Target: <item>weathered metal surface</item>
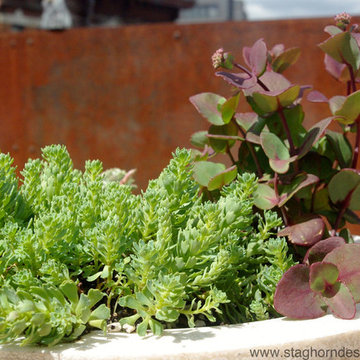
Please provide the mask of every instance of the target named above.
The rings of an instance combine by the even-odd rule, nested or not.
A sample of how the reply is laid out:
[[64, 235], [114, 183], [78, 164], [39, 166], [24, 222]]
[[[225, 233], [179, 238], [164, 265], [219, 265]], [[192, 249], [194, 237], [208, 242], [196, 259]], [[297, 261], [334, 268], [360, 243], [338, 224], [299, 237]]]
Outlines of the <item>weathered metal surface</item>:
[[[76, 29], [63, 32], [30, 31], [17, 34], [0, 33], [0, 147], [2, 151], [11, 152], [21, 169], [27, 158], [38, 156], [42, 147], [49, 143], [66, 143], [77, 167], [81, 167], [87, 158], [100, 158], [106, 167], [138, 168], [137, 182], [143, 189], [149, 179], [157, 176], [177, 146], [189, 146], [189, 137], [193, 132], [207, 127], [206, 121], [200, 117], [188, 100], [190, 96], [203, 91], [211, 91], [227, 95], [230, 91], [220, 78], [214, 76], [210, 56], [219, 46], [231, 51], [240, 59], [242, 46], [251, 44], [261, 36], [271, 46], [282, 41], [287, 47], [298, 46], [303, 50], [301, 58], [288, 75], [291, 81], [303, 84], [313, 84], [315, 88], [330, 96], [337, 92], [337, 82], [322, 71], [322, 53], [316, 45], [327, 37], [322, 30], [328, 19], [314, 19], [262, 22], [236, 22], [195, 25], [160, 25], [130, 26], [112, 29], [105, 28]], [[326, 106], [304, 102], [306, 127], [330, 114]]]

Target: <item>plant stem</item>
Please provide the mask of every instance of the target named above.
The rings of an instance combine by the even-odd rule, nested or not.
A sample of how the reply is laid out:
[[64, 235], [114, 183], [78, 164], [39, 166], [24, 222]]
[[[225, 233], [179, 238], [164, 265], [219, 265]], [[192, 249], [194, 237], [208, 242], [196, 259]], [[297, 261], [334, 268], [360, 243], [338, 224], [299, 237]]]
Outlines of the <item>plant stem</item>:
[[[234, 66], [238, 68], [244, 72], [251, 77], [254, 76], [253, 74], [240, 64], [234, 63]], [[270, 91], [270, 90], [257, 76], [257, 83], [266, 91]]]
[[342, 207], [340, 211], [339, 211], [334, 225], [333, 232], [333, 236], [336, 236], [337, 229], [339, 228], [340, 224], [340, 222], [345, 212], [346, 208], [347, 207]]
[[235, 123], [243, 137], [251, 155], [255, 163], [257, 169], [258, 177], [261, 178], [263, 177], [263, 173], [258, 159], [254, 149], [251, 143], [247, 141], [246, 140], [246, 135], [244, 131], [239, 124], [235, 121]]
[[230, 146], [227, 144], [226, 148], [226, 152], [230, 159], [233, 165], [236, 165], [236, 162], [230, 150]]
[[210, 201], [210, 202], [214, 202], [214, 198], [211, 193], [207, 188], [204, 188], [205, 191]]
[[320, 185], [318, 182], [317, 184], [315, 184], [314, 190], [312, 194], [311, 200], [311, 204], [310, 211], [312, 213], [314, 212], [315, 198], [315, 194], [316, 194], [318, 189]]
[[356, 138], [354, 148], [354, 154], [352, 164], [352, 168], [355, 169], [356, 169], [359, 155], [360, 141], [360, 114], [356, 120], [357, 131], [356, 132]]
[[335, 221], [334, 228], [333, 227], [334, 236], [336, 236], [336, 232], [338, 229], [343, 216], [347, 208], [349, 207], [351, 198], [355, 188], [354, 189], [350, 191], [344, 200], [342, 204], [342, 206], [339, 212]]
[[352, 92], [353, 92], [357, 91], [355, 77], [353, 69], [351, 65], [350, 64], [346, 64], [349, 70], [351, 82], [351, 88]]
[[286, 118], [281, 105], [279, 103], [279, 107], [278, 112], [282, 121], [283, 126], [285, 130], [289, 142], [290, 148], [290, 155], [294, 155], [295, 151], [295, 147], [293, 141], [290, 130], [288, 126]]
[[277, 198], [278, 201], [279, 198], [278, 183], [278, 174], [279, 173], [275, 172], [274, 179], [274, 188], [275, 194]]
[[351, 81], [347, 81], [347, 96], [351, 94]]
[[[277, 200], [279, 200], [279, 196], [278, 185], [279, 181], [278, 174], [279, 173], [275, 172], [274, 181], [274, 189]], [[281, 212], [283, 220], [285, 226], [288, 226], [289, 223], [287, 215], [285, 210], [283, 206], [279, 207], [279, 208]]]

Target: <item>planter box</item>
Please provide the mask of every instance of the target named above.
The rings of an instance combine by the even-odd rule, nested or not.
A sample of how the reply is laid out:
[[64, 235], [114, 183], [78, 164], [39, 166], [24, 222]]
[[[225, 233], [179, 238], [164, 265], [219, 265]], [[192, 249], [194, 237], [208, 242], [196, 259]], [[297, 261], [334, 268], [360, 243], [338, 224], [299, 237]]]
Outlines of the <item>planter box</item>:
[[330, 314], [318, 319], [295, 321], [282, 318], [236, 325], [190, 329], [181, 329], [165, 330], [164, 335], [160, 337], [151, 335], [141, 338], [137, 334], [111, 333], [106, 337], [100, 332], [96, 331], [88, 334], [75, 343], [61, 344], [49, 349], [44, 347], [20, 347], [16, 344], [0, 346], [0, 360], [7, 360], [98, 360], [133, 360], [137, 359], [146, 360], [200, 360], [215, 359], [219, 360], [236, 359], [279, 359], [283, 358], [298, 359], [332, 359], [345, 358], [352, 359], [360, 357], [360, 306], [355, 320], [345, 320], [339, 319]]

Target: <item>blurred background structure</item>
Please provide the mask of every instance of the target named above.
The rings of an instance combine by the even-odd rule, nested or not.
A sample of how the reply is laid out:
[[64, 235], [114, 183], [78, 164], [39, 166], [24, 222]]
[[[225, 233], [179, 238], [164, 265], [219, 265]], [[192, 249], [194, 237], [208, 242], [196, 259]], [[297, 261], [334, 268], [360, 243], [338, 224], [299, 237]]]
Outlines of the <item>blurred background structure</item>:
[[[101, 159], [105, 168], [120, 167], [124, 169], [137, 168], [136, 183], [144, 190], [149, 180], [158, 176], [162, 168], [168, 164], [172, 152], [178, 147], [191, 147], [189, 139], [193, 132], [208, 129], [208, 124], [189, 103], [189, 96], [208, 91], [229, 96], [229, 87], [214, 72], [210, 56], [220, 47], [232, 52], [241, 63], [243, 46], [251, 46], [258, 38], [263, 38], [270, 48], [281, 41], [287, 47], [299, 46], [302, 50], [301, 59], [290, 72], [289, 80], [294, 83], [311, 84], [329, 98], [337, 93], [337, 82], [323, 71], [323, 54], [317, 45], [326, 38], [322, 28], [333, 21], [333, 15], [344, 10], [353, 15], [360, 14], [360, 0], [343, 0], [339, 2], [328, 0], [231, 0], [0, 0], [0, 126], [0, 150], [11, 153], [20, 171], [28, 158], [39, 157], [41, 147], [50, 144], [66, 144], [76, 167], [82, 169], [86, 159]], [[306, 128], [329, 115], [328, 105], [304, 102]], [[309, 14], [305, 19], [269, 20], [293, 16], [293, 6], [299, 15]], [[320, 17], [319, 3], [325, 11], [333, 11], [330, 17], [310, 19], [316, 14]], [[244, 100], [239, 106], [239, 111], [248, 112]], [[252, 21], [258, 17], [267, 21]], [[353, 22], [360, 22], [360, 17], [355, 17]]]
[[229, 21], [233, 20], [238, 21], [246, 20], [247, 16], [245, 11], [244, 4], [243, 0], [238, 1], [230, 0], [195, 0], [193, 6], [188, 8], [184, 8], [180, 10], [177, 22], [185, 24], [188, 23], [199, 23], [214, 22]]
[[232, 20], [238, 21], [245, 20], [274, 20], [294, 18], [304, 18], [331, 17], [335, 14], [345, 11], [353, 15], [360, 14], [360, 2], [356, 0], [344, 0], [340, 1], [334, 0], [293, 0], [289, 1], [279, 0], [0, 0], [0, 28], [16, 30], [27, 28], [40, 28], [55, 29], [73, 27], [96, 26], [115, 26], [133, 24], [163, 22], [176, 22], [182, 24], [216, 22]]
[[146, 0], [2, 0], [0, 23], [13, 29], [34, 28], [59, 29], [63, 28], [89, 26], [115, 26], [131, 24], [162, 22], [173, 22], [186, 23], [234, 20], [244, 20], [246, 16], [244, 9], [244, 4], [242, 0]]

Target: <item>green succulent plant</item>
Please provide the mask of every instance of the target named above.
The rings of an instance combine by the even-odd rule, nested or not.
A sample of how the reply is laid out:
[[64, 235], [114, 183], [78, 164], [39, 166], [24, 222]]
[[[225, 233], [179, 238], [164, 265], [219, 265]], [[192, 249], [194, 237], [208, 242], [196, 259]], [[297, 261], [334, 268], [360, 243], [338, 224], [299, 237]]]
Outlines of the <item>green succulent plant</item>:
[[274, 235], [282, 223], [277, 214], [267, 211], [261, 216], [253, 212], [254, 192], [257, 182], [254, 174], [243, 174], [228, 186], [223, 187], [216, 203], [208, 201], [201, 195], [201, 188], [192, 177], [193, 167], [191, 152], [187, 150], [176, 150], [174, 157], [156, 180], [150, 181], [147, 190], [138, 195], [132, 194], [132, 186], [116, 181], [106, 181], [100, 161], [86, 161], [84, 172], [74, 169], [70, 156], [64, 146], [53, 145], [42, 149], [42, 159], [29, 160], [22, 171], [22, 181], [17, 178], [10, 155], [0, 154], [0, 312], [0, 342], [16, 341], [19, 337], [22, 344], [42, 344], [53, 345], [61, 341], [71, 341], [93, 328], [106, 329], [107, 322], [119, 322], [134, 325], [141, 336], [149, 329], [156, 335], [170, 324], [177, 326], [193, 326], [199, 317], [210, 323], [232, 323], [278, 316], [272, 305], [276, 285], [285, 271], [294, 263], [287, 253], [286, 241]]

